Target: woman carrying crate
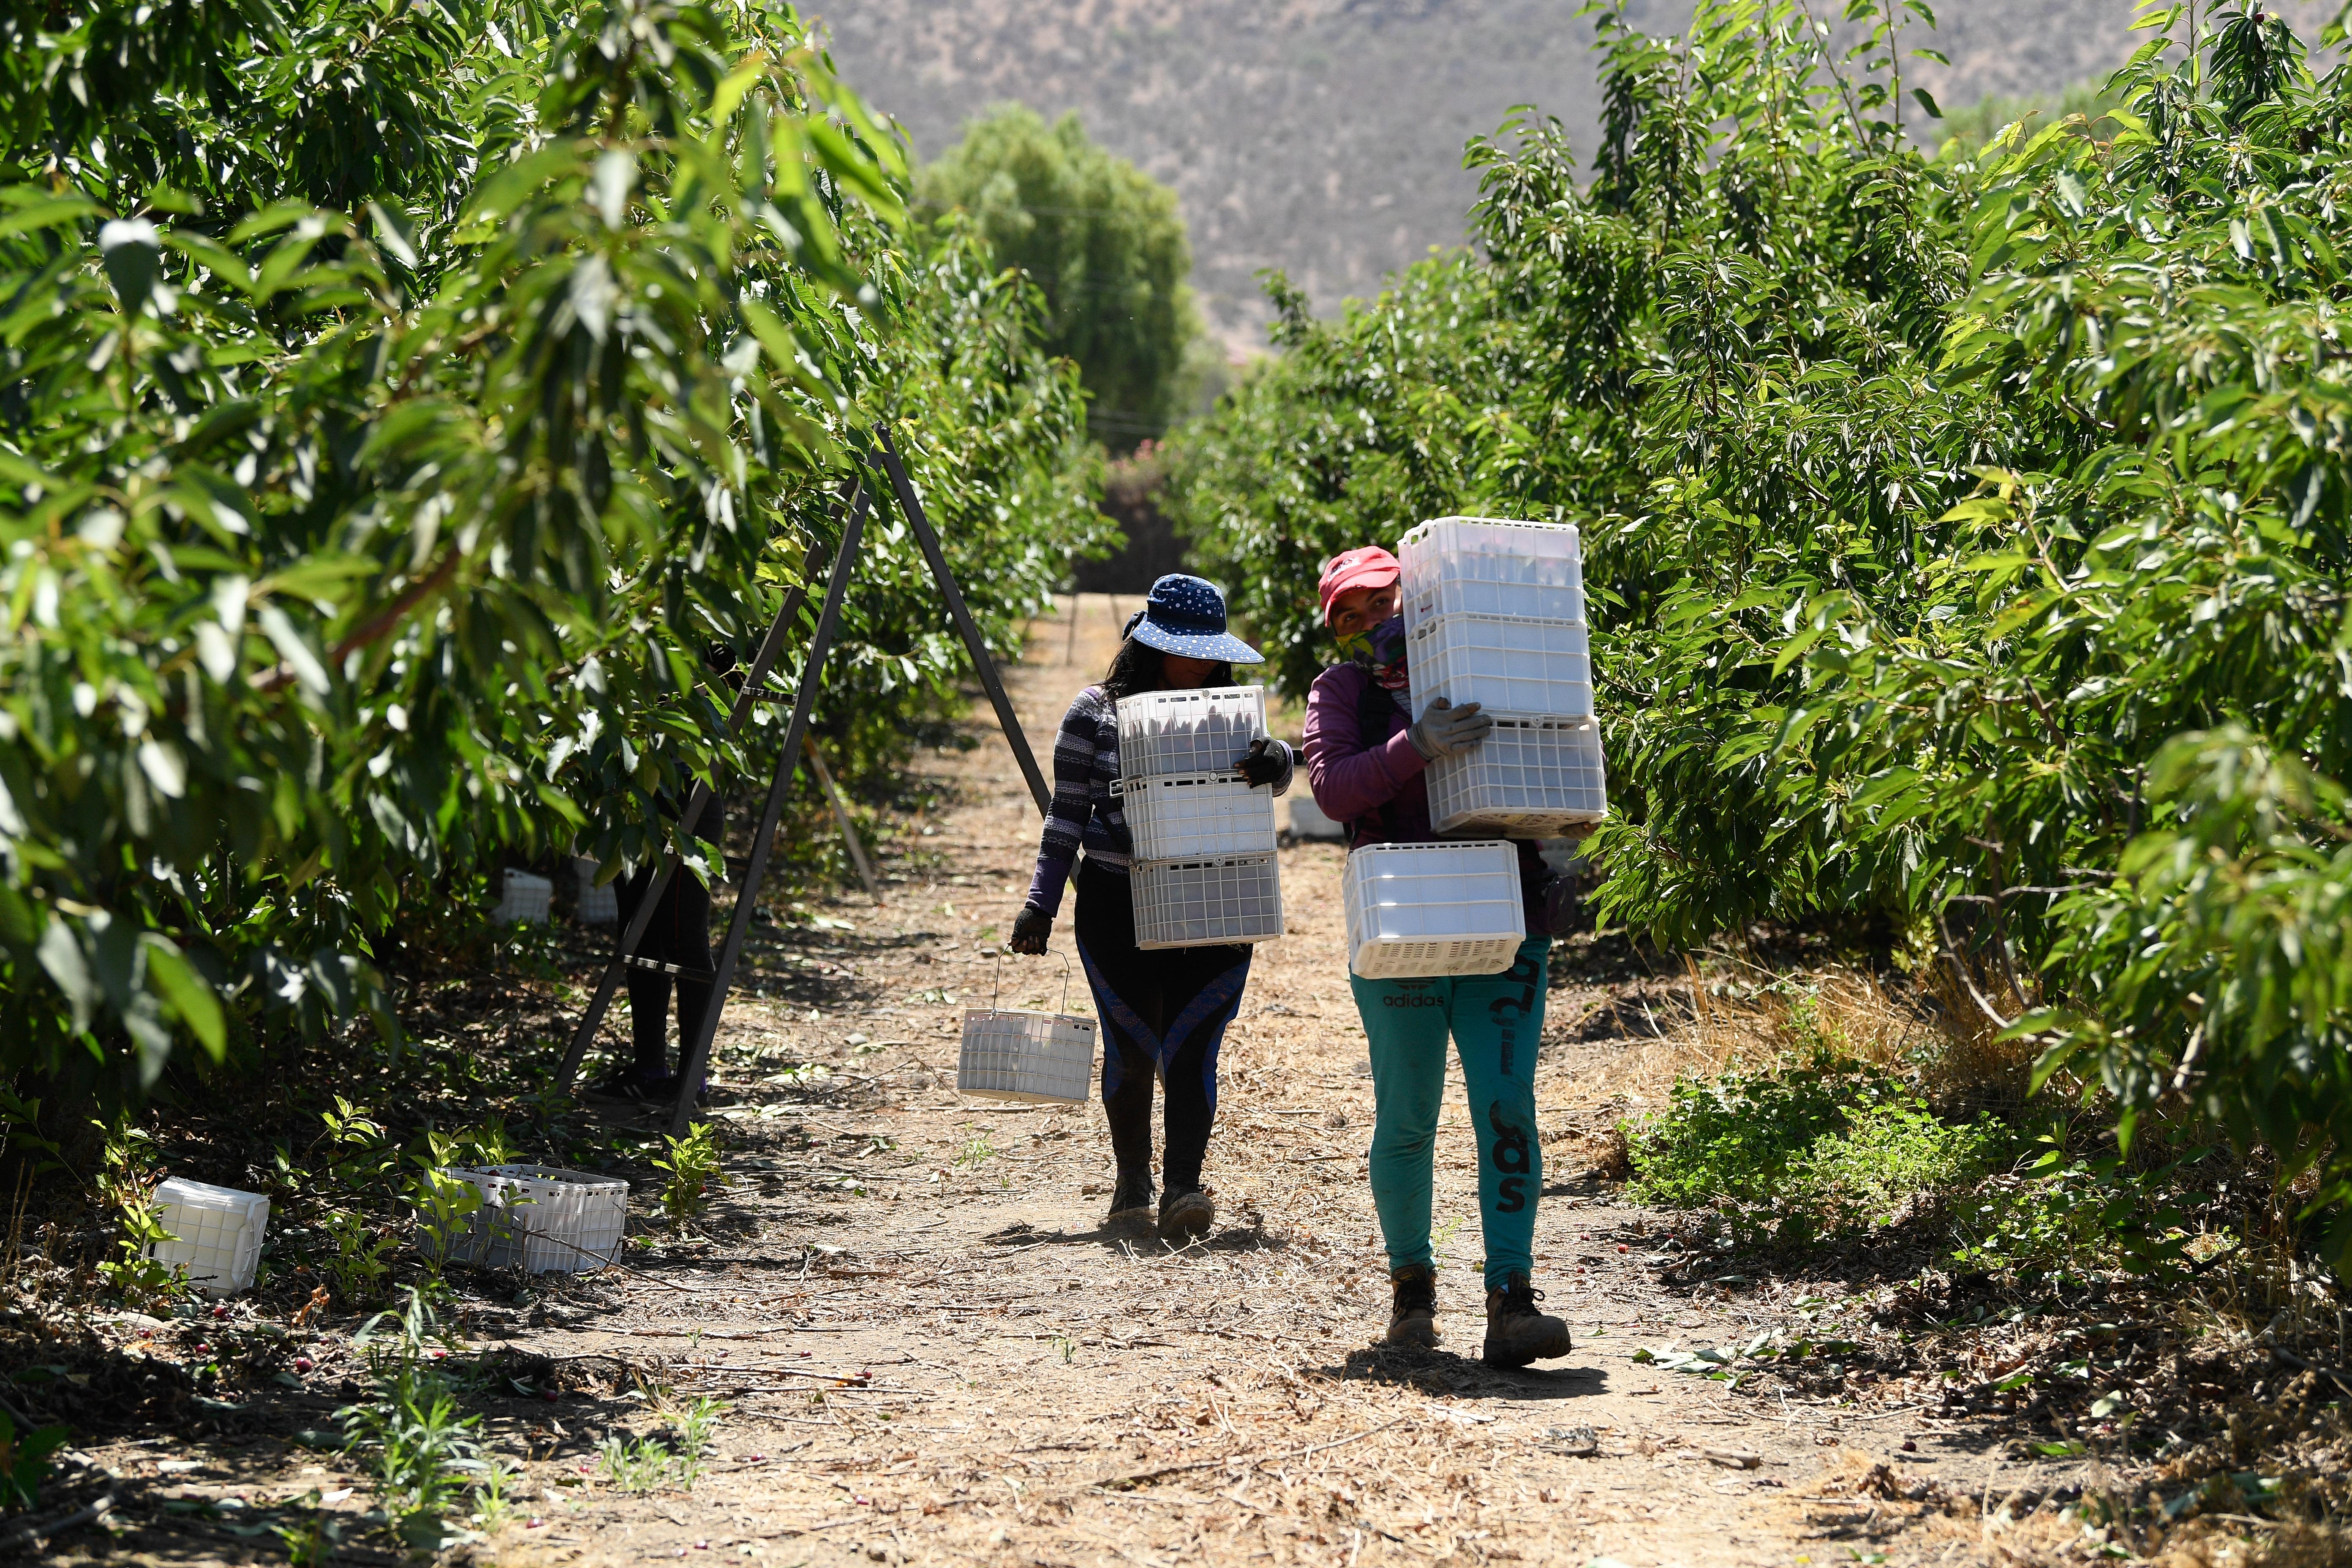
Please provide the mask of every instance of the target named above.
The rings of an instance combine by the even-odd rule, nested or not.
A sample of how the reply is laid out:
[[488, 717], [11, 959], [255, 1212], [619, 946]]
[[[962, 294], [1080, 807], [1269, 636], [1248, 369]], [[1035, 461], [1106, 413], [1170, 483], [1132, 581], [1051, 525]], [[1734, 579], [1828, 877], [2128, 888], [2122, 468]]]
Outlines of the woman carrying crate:
[[[1540, 1311], [1531, 1280], [1533, 1229], [1542, 1177], [1532, 1079], [1545, 1010], [1549, 935], [1529, 934], [1507, 969], [1496, 974], [1381, 980], [1349, 977], [1370, 1050], [1377, 1118], [1370, 1156], [1370, 1180], [1391, 1266], [1393, 1305], [1387, 1342], [1433, 1348], [1437, 1341], [1431, 1229], [1433, 1152], [1450, 1033], [1460, 1057], [1478, 1143], [1486, 1303], [1486, 1362], [1512, 1368], [1570, 1352], [1567, 1324]], [[1418, 723], [1409, 716], [1399, 561], [1376, 545], [1347, 552], [1328, 562], [1318, 584], [1323, 617], [1343, 657], [1312, 683], [1303, 747], [1317, 805], [1348, 827], [1349, 847], [1433, 840], [1423, 773], [1433, 760], [1479, 745], [1494, 723], [1475, 703], [1433, 702]], [[1544, 895], [1550, 875], [1532, 844], [1519, 843], [1519, 860], [1528, 932], [1549, 931]]]
[[[1163, 1237], [1182, 1243], [1204, 1235], [1214, 1222], [1213, 1204], [1201, 1184], [1202, 1163], [1214, 1114], [1218, 1050], [1246, 983], [1253, 949], [1241, 943], [1144, 951], [1137, 948], [1129, 870], [1134, 848], [1114, 785], [1121, 777], [1117, 704], [1120, 699], [1149, 691], [1233, 686], [1232, 664], [1263, 662], [1261, 654], [1228, 632], [1225, 602], [1216, 587], [1197, 577], [1171, 574], [1155, 583], [1144, 609], [1132, 619], [1106, 679], [1079, 691], [1061, 724], [1054, 752], [1055, 789], [1029, 892], [1009, 944], [1015, 952], [1043, 954], [1077, 855], [1075, 934], [1105, 1039], [1101, 1088], [1118, 1166], [1111, 1218], [1150, 1209], [1153, 1197], [1151, 1102], [1155, 1077], [1163, 1085], [1163, 1181], [1157, 1227]], [[1294, 772], [1292, 753], [1283, 742], [1261, 737], [1231, 763], [1253, 786], [1285, 793]]]

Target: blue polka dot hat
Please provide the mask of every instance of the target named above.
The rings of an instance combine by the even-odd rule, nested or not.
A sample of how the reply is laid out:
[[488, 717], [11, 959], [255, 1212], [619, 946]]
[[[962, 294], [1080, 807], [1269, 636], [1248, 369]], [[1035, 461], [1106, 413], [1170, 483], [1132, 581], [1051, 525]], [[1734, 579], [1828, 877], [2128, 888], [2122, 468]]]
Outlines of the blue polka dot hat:
[[1234, 664], [1263, 663], [1263, 654], [1227, 631], [1227, 608], [1223, 596], [1214, 585], [1197, 576], [1168, 574], [1155, 582], [1142, 612], [1129, 623], [1129, 634], [1144, 644], [1178, 656]]

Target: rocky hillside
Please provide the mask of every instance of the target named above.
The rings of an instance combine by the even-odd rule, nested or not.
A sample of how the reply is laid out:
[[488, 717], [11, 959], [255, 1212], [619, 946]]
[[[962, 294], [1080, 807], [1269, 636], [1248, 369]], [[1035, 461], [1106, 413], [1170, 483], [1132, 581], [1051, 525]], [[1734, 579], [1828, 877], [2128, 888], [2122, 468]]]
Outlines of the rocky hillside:
[[[1075, 108], [1098, 140], [1179, 189], [1193, 238], [1196, 284], [1210, 320], [1235, 351], [1256, 347], [1265, 313], [1255, 273], [1283, 266], [1323, 310], [1377, 288], [1383, 274], [1438, 246], [1460, 243], [1475, 182], [1459, 165], [1465, 139], [1495, 127], [1513, 104], [1529, 102], [1562, 118], [1589, 147], [1599, 108], [1590, 20], [1578, 19], [1576, 0], [837, 0], [838, 8], [812, 7], [831, 24], [838, 64], [877, 106], [898, 116], [925, 156], [951, 141], [964, 120], [999, 100], [1021, 100], [1051, 115]], [[2112, 68], [2131, 47], [2132, 0], [1947, 0], [1936, 45], [1952, 58], [1949, 68], [1923, 64], [1918, 80], [1946, 104], [2059, 88]], [[1688, 0], [1638, 0], [1645, 26], [1666, 31], [1688, 15]], [[2323, 3], [2292, 0], [2284, 7], [2315, 37]]]

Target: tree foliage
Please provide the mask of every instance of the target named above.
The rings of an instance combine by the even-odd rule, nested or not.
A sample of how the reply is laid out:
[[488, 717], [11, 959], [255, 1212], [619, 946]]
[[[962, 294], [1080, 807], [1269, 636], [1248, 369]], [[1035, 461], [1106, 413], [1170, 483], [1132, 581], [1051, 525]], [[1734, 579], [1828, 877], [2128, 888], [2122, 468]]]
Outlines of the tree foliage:
[[1021, 268], [1045, 294], [1047, 348], [1076, 362], [1093, 401], [1089, 425], [1107, 444], [1119, 450], [1162, 431], [1176, 413], [1187, 346], [1200, 331], [1189, 288], [1190, 249], [1174, 192], [1091, 142], [1073, 111], [1050, 126], [1034, 110], [1016, 104], [971, 122], [960, 143], [919, 173], [916, 188], [923, 206], [966, 212], [1003, 263]]
[[[240, 1042], [368, 1013], [394, 1033], [389, 960], [508, 850], [577, 844], [614, 872], [659, 850], [662, 801], [696, 778], [764, 778], [772, 730], [726, 741], [720, 648], [747, 657], [828, 519], [858, 434], [887, 420], [932, 503], [978, 613], [1001, 647], [1054, 583], [1054, 563], [1098, 536], [1076, 375], [1035, 347], [1036, 299], [963, 230], [909, 227], [902, 156], [784, 7], [738, 0], [84, 0], [9, 15], [0, 176], [0, 1078], [97, 1062], [119, 1087], [154, 1076], [175, 1039], [193, 1036], [216, 1058]], [[826, 713], [891, 737], [952, 694], [956, 651], [909, 542], [893, 526], [872, 530]]]
[[2343, 780], [2352, 761], [2352, 629], [2344, 586], [2352, 516], [2352, 410], [2345, 391], [2347, 70], [2315, 78], [2282, 20], [2245, 5], [2151, 13], [2147, 43], [2109, 84], [2106, 117], [2065, 116], [1924, 156], [1897, 130], [1899, 21], [1929, 19], [1916, 3], [1855, 5], [1869, 36], [1840, 56], [1802, 4], [1719, 2], [1675, 38], [1647, 37], [1601, 5], [1607, 114], [1590, 172], [1579, 172], [1558, 123], [1524, 110], [1468, 153], [1482, 179], [1477, 253], [1430, 259], [1336, 322], [1315, 323], [1277, 281], [1284, 356], [1185, 442], [1178, 500], [1205, 569], [1224, 578], [1295, 689], [1320, 660], [1311, 587], [1321, 557], [1452, 511], [1562, 519], [1584, 528], [1616, 818], [1598, 836], [1606, 912], [1675, 942], [1770, 921], [1837, 924], [1956, 973], [1991, 1020], [2033, 1037], [2109, 1098], [2124, 1135], [2167, 1100], [2277, 1153], [2339, 1268], [2352, 1264], [2352, 951]]

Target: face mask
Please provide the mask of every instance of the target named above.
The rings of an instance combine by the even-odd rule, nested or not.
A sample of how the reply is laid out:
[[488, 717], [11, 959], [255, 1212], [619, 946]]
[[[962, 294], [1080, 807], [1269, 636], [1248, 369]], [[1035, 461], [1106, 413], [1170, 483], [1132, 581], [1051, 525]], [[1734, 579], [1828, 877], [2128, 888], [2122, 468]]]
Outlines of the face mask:
[[1344, 657], [1368, 669], [1380, 684], [1391, 690], [1403, 690], [1408, 683], [1405, 658], [1405, 637], [1403, 618], [1398, 614], [1370, 629], [1340, 636], [1337, 642]]

